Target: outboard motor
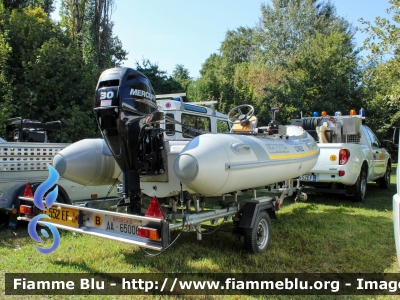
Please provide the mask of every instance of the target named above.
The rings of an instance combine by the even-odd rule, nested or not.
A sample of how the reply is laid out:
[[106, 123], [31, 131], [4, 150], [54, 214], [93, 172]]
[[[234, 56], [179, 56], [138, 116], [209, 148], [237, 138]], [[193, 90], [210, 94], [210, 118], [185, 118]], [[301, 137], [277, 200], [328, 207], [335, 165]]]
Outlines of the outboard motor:
[[94, 107], [97, 122], [100, 130], [123, 174], [123, 196], [129, 213], [136, 214], [141, 213], [141, 201], [140, 176], [141, 172], [151, 172], [157, 173], [163, 170], [160, 150], [162, 146], [162, 137], [161, 130], [151, 126], [151, 122], [157, 121], [163, 118], [163, 114], [157, 111], [156, 99], [152, 85], [146, 76], [132, 68], [114, 68], [106, 70], [102, 73], [97, 84]]

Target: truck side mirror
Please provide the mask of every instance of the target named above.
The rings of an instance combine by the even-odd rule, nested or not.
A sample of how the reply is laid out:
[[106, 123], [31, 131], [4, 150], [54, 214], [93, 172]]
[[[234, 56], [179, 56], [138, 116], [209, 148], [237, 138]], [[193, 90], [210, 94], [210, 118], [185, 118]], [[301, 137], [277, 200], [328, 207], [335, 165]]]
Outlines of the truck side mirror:
[[396, 147], [398, 147], [399, 141], [399, 133], [400, 129], [399, 127], [395, 127], [393, 135], [393, 142]]
[[390, 143], [392, 143], [388, 140], [382, 140], [381, 143], [381, 147], [387, 149], [387, 150], [391, 147]]

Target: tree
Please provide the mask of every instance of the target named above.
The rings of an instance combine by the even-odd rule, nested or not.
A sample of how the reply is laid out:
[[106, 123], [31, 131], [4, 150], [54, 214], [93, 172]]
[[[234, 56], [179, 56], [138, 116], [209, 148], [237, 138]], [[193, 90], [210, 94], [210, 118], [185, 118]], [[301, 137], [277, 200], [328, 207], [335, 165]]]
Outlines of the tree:
[[61, 24], [69, 33], [74, 41], [82, 52], [82, 56], [87, 64], [92, 64], [98, 67], [99, 71], [116, 66], [120, 66], [122, 61], [126, 59], [127, 52], [123, 49], [122, 44], [118, 37], [113, 35], [113, 28], [114, 24], [111, 20], [112, 13], [115, 8], [113, 0], [62, 0], [61, 18]]
[[84, 65], [79, 51], [72, 42], [67, 48], [57, 39], [53, 38], [43, 44], [41, 48], [37, 52], [37, 60], [29, 62], [25, 78], [27, 86], [31, 92], [31, 99], [34, 104], [33, 111], [46, 120], [57, 119], [62, 121], [66, 127], [63, 141], [73, 141], [88, 137], [95, 137], [97, 130], [92, 111], [93, 107], [93, 87], [95, 86], [97, 78], [92, 75], [90, 67]]
[[256, 29], [255, 38], [259, 45], [258, 52], [258, 59], [265, 63], [274, 65], [282, 63], [289, 63], [289, 59], [297, 54], [299, 48], [308, 40], [313, 37], [318, 33], [326, 35], [333, 30], [343, 32], [352, 35], [352, 29], [348, 23], [342, 18], [337, 16], [334, 5], [329, 2], [321, 2], [317, 0], [272, 0], [272, 5], [268, 4], [261, 4], [261, 10], [262, 16], [259, 24]]
[[250, 28], [240, 27], [236, 30], [228, 30], [226, 34], [225, 39], [221, 44], [220, 52], [225, 56], [234, 64], [238, 64], [250, 61], [252, 55], [256, 49], [255, 44], [252, 42], [254, 33], [254, 29]]
[[4, 35], [3, 44], [7, 45], [9, 50], [6, 57], [2, 61], [2, 72], [3, 86], [0, 107], [3, 115], [3, 119], [18, 116], [25, 118], [43, 121], [61, 120], [67, 126], [64, 131], [63, 141], [74, 141], [87, 137], [93, 137], [97, 135], [92, 110], [93, 89], [98, 75], [92, 73], [91, 67], [85, 65], [80, 52], [70, 38], [48, 17], [47, 13], [40, 8], [24, 8], [20, 10], [13, 10], [8, 18], [2, 18], [2, 26], [7, 34]]
[[49, 14], [54, 11], [54, 9], [53, 0], [3, 0], [2, 2], [4, 6], [5, 9], [10, 11], [14, 9], [16, 9], [20, 10], [27, 7], [34, 8], [39, 7], [43, 9], [47, 14], [47, 15], [51, 15]]
[[[0, 120], [0, 124], [5, 124], [6, 118], [7, 120], [7, 115], [5, 111], [1, 108], [4, 107], [3, 103], [3, 99], [9, 98], [8, 97], [7, 80], [5, 76], [5, 64], [8, 58], [11, 51], [11, 49], [9, 45], [6, 41], [6, 39], [3, 32], [0, 31]], [[4, 7], [2, 3], [0, 3], [0, 16], [4, 16]], [[0, 26], [3, 26], [3, 22], [0, 22]]]
[[323, 36], [319, 33], [296, 51], [300, 52], [293, 61], [285, 70], [284, 80], [281, 85], [272, 87], [276, 90], [271, 94], [276, 97], [274, 101], [285, 108], [281, 113], [287, 123], [292, 117], [299, 117], [299, 112], [303, 110], [303, 114], [311, 116], [313, 111], [320, 111], [324, 110], [332, 114], [336, 111], [348, 112], [352, 109], [360, 108], [361, 99], [358, 85], [360, 81], [361, 72], [358, 66], [358, 51], [354, 51], [354, 46], [349, 35], [342, 32], [332, 32], [328, 35]]
[[288, 122], [291, 116], [298, 116], [301, 109], [314, 109], [321, 110], [321, 106], [333, 101], [338, 108], [343, 109], [360, 102], [359, 76], [357, 52], [352, 42], [353, 36], [353, 29], [346, 20], [336, 15], [335, 7], [329, 2], [323, 2], [316, 0], [272, 0], [270, 4], [262, 4], [261, 9], [262, 14], [259, 24], [253, 28], [240, 27], [236, 30], [228, 31], [222, 44], [219, 53], [211, 55], [205, 62], [200, 72], [201, 78], [196, 81], [197, 97], [219, 100], [219, 109], [226, 113], [234, 106], [246, 103], [254, 105], [261, 124], [270, 121], [270, 107], [283, 106], [280, 113], [281, 121]]
[[118, 66], [120, 65], [122, 61], [126, 59], [127, 52], [122, 48], [122, 44], [118, 37], [113, 35], [112, 31], [114, 24], [111, 20], [112, 11], [114, 10], [114, 0], [90, 0], [89, 4], [88, 15], [89, 20], [86, 35], [87, 42], [86, 44], [85, 52], [89, 53], [89, 56], [92, 61], [102, 69]]
[[[11, 116], [22, 113], [22, 110], [30, 107], [32, 96], [30, 89], [26, 87], [26, 81], [25, 79], [26, 69], [29, 63], [36, 60], [36, 50], [42, 46], [45, 41], [57, 36], [58, 33], [55, 29], [53, 24], [46, 13], [40, 8], [31, 9], [25, 8], [21, 10], [12, 10], [11, 14], [7, 18], [3, 17], [2, 26], [5, 34], [5, 41], [11, 50], [8, 54], [8, 56], [2, 67], [2, 71], [4, 78], [7, 83], [6, 91], [4, 92], [2, 105], [6, 115]], [[28, 113], [35, 113], [28, 110]], [[9, 11], [4, 12], [9, 14]]]
[[59, 25], [50, 19], [49, 14], [52, 9], [53, 0], [17, 0], [0, 2], [0, 112], [0, 121], [4, 122], [6, 118], [19, 116], [42, 121], [60, 120], [67, 126], [63, 131], [64, 141], [75, 141], [82, 138], [98, 136], [97, 129], [92, 111], [94, 87], [101, 71], [106, 68], [117, 66], [125, 58], [126, 52], [122, 47], [120, 40], [112, 34], [113, 23], [110, 21], [113, 8], [113, 0], [62, 0], [62, 18]]
[[367, 21], [361, 20], [366, 27], [362, 30], [370, 35], [364, 42], [364, 48], [370, 51], [366, 68], [364, 74], [365, 97], [367, 102], [371, 123], [378, 135], [388, 138], [392, 138], [393, 127], [400, 127], [400, 49], [398, 44], [400, 33], [400, 28], [398, 25], [400, 22], [400, 0], [390, 0], [391, 7], [389, 11], [393, 14], [392, 18], [393, 24], [389, 19], [377, 17], [374, 25]]
[[73, 41], [75, 41], [78, 45], [81, 49], [83, 45], [83, 34], [86, 21], [86, 13], [88, 4], [88, 0], [65, 0], [61, 2], [60, 14], [61, 18], [60, 23], [69, 33]]
[[188, 87], [192, 82], [193, 81], [189, 74], [189, 70], [184, 67], [185, 66], [181, 64], [177, 64], [174, 69], [173, 71], [172, 78], [174, 80], [180, 84], [185, 92], [187, 92], [188, 88]]
[[149, 61], [151, 60], [146, 59], [142, 59], [142, 62], [136, 61], [136, 69], [144, 74], [150, 81], [154, 89], [156, 94], [183, 93], [184, 89], [181, 84], [172, 77], [167, 75], [167, 72], [160, 70], [158, 64], [154, 64]]
[[232, 105], [237, 105], [247, 103], [254, 106], [258, 119], [258, 123], [262, 125], [268, 124], [271, 119], [271, 108], [276, 106], [278, 99], [278, 94], [276, 89], [282, 86], [284, 79], [284, 75], [283, 68], [276, 68], [272, 70], [271, 66], [257, 62], [250, 62], [252, 63], [242, 64], [235, 69], [234, 81], [234, 85], [238, 95], [238, 101], [245, 101], [241, 103], [239, 102]]
[[200, 71], [201, 78], [195, 81], [196, 92], [191, 91], [190, 96], [196, 100], [200, 101], [202, 99], [217, 100], [221, 100], [222, 87], [223, 81], [222, 83], [223, 77], [221, 73], [222, 56], [214, 53], [210, 55], [210, 57], [206, 59]]

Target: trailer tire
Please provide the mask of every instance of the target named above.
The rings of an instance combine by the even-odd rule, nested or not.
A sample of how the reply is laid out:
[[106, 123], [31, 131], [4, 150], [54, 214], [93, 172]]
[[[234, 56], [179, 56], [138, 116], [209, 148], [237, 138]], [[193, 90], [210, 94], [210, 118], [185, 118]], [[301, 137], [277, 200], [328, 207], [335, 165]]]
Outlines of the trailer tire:
[[[58, 193], [57, 197], [55, 201], [57, 203], [68, 204], [72, 204], [67, 193], [66, 192], [63, 187], [57, 184], [56, 184], [44, 194], [44, 197], [46, 197], [48, 193], [52, 191], [57, 185], [58, 187]], [[39, 182], [31, 184], [33, 193], [35, 193], [36, 190], [42, 182]], [[22, 196], [24, 192], [25, 188], [25, 186], [23, 186], [18, 194], [18, 196]]]
[[257, 217], [253, 228], [245, 228], [244, 233], [244, 239], [245, 249], [251, 253], [260, 253], [268, 249], [270, 244], [271, 234], [271, 223], [269, 215], [266, 211], [260, 211]]
[[389, 163], [388, 164], [386, 170], [383, 177], [380, 178], [378, 182], [379, 182], [379, 187], [382, 189], [389, 189], [390, 185], [391, 167]]
[[361, 170], [358, 178], [355, 185], [356, 185], [356, 191], [354, 195], [354, 201], [361, 202], [365, 201], [366, 197], [367, 187], [367, 178], [365, 168], [362, 168]]
[[5, 212], [0, 211], [0, 230], [5, 229], [9, 228], [8, 227], [9, 219], [9, 214]]
[[67, 204], [72, 205], [72, 203], [68, 195], [62, 186], [58, 185], [58, 195], [56, 201], [58, 203]]

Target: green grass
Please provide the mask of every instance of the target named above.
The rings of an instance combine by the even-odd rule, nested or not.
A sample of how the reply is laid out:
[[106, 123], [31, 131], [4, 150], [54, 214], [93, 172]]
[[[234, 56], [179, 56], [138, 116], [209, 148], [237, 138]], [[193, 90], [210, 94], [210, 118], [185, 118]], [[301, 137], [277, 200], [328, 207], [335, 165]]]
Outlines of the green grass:
[[[162, 255], [155, 257], [149, 257], [136, 247], [99, 238], [61, 231], [61, 244], [56, 251], [48, 255], [42, 255], [34, 248], [35, 242], [28, 236], [26, 224], [21, 224], [17, 230], [0, 230], [0, 300], [4, 295], [4, 274], [21, 272], [70, 273], [160, 273], [236, 272], [295, 273], [301, 272], [318, 273], [332, 272], [336, 273], [381, 272], [394, 273], [399, 272], [394, 243], [392, 208], [392, 197], [396, 193], [395, 176], [395, 168], [393, 168], [390, 189], [381, 191], [375, 183], [368, 183], [367, 200], [363, 203], [352, 202], [350, 198], [340, 195], [335, 196], [310, 194], [307, 202], [294, 203], [293, 198], [285, 199], [277, 219], [272, 221], [272, 242], [267, 252], [255, 255], [246, 253], [243, 249], [243, 242], [226, 232], [219, 232], [209, 235], [203, 235], [203, 241], [196, 241], [196, 232], [184, 232], [176, 243]], [[52, 299], [65, 299], [65, 296], [51, 296]], [[42, 297], [27, 296], [26, 299], [42, 299]], [[130, 299], [131, 297], [115, 296], [119, 299]], [[13, 298], [20, 299], [20, 295]], [[176, 236], [177, 230], [172, 235]]]

